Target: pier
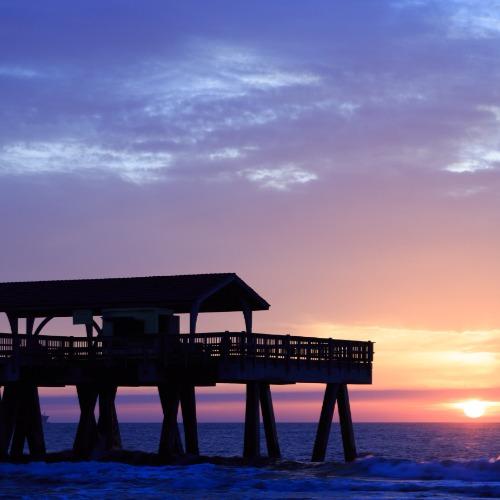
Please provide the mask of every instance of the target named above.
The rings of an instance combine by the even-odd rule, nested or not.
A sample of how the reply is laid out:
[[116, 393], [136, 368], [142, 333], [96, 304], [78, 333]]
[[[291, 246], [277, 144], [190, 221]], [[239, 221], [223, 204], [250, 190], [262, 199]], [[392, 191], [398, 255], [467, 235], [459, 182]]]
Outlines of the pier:
[[[213, 386], [219, 383], [246, 384], [246, 397], [243, 457], [250, 459], [260, 457], [260, 424], [261, 416], [269, 458], [281, 458], [281, 452], [276, 426], [271, 389], [273, 385], [308, 383], [325, 383], [325, 392], [312, 454], [312, 461], [324, 461], [333, 415], [337, 404], [345, 459], [350, 462], [357, 457], [348, 392], [348, 384], [370, 384], [372, 379], [373, 344], [369, 342], [255, 333], [252, 327], [253, 311], [269, 310], [269, 304], [234, 273], [216, 274], [34, 282], [0, 283], [0, 311], [7, 315], [11, 332], [0, 334], [0, 459], [21, 458], [26, 442], [31, 459], [43, 459], [46, 452], [38, 391], [39, 387], [75, 386], [80, 408], [80, 416], [73, 447], [74, 457], [80, 459], [94, 458], [107, 451], [121, 448], [119, 419], [114, 401], [118, 387], [156, 387], [164, 417], [158, 448], [159, 455], [167, 460], [184, 454], [199, 455], [196, 403], [196, 387]], [[196, 327], [199, 314], [241, 311], [245, 330], [239, 332], [198, 333]], [[82, 325], [83, 336], [47, 335], [43, 331], [54, 317], [71, 317], [74, 324]], [[179, 317], [183, 314], [189, 315], [189, 331], [181, 334]], [[180, 435], [178, 425], [179, 413], [183, 421], [184, 441]], [[19, 332], [23, 324], [26, 332]]]

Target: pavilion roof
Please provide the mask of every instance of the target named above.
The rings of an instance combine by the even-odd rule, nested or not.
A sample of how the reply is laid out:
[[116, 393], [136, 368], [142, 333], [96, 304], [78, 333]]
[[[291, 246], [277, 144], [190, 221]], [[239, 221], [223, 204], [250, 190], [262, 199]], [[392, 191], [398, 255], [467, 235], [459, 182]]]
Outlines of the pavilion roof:
[[99, 315], [103, 309], [116, 308], [128, 308], [155, 307], [171, 309], [176, 313], [188, 313], [198, 304], [200, 312], [218, 312], [241, 311], [244, 303], [252, 310], [267, 310], [271, 306], [248, 285], [234, 273], [202, 274], [115, 278], [65, 280], [53, 281], [10, 282], [0, 283], [0, 311], [7, 312], [21, 316], [72, 316], [74, 310], [91, 309], [95, 315]]

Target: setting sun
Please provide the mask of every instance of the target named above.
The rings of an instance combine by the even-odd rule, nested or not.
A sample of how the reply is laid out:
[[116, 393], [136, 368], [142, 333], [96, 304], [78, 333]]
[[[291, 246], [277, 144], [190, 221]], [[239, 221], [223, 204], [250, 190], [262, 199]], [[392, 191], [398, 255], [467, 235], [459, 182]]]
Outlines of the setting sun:
[[478, 418], [484, 415], [487, 406], [486, 402], [475, 399], [473, 399], [460, 403], [458, 405], [463, 411], [466, 416], [470, 418]]

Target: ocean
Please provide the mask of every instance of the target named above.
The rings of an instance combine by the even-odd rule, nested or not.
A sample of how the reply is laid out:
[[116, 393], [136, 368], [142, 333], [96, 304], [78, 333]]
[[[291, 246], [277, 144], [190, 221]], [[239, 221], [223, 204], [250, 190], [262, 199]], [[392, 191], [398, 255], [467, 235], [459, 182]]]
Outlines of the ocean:
[[[278, 423], [278, 431], [283, 459], [275, 464], [256, 467], [232, 465], [230, 460], [223, 465], [208, 463], [180, 466], [137, 466], [107, 462], [0, 464], [0, 494], [2, 498], [128, 498], [265, 498], [284, 498], [423, 499], [500, 498], [500, 424], [470, 423], [464, 424], [401, 424], [357, 423], [355, 427], [358, 451], [363, 456], [353, 464], [343, 464], [339, 427], [333, 424], [327, 459], [323, 465], [309, 463], [315, 431], [315, 424]], [[200, 450], [203, 455], [231, 457], [242, 455], [243, 425], [203, 423], [199, 425]], [[161, 424], [124, 423], [120, 426], [124, 448], [149, 452], [157, 451]], [[76, 428], [76, 424], [50, 423], [44, 426], [48, 451], [70, 449]]]

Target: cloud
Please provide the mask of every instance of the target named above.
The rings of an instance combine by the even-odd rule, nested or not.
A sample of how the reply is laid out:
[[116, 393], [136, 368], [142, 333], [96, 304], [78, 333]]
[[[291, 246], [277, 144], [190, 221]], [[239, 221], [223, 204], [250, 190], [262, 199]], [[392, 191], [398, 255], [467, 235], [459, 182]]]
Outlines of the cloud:
[[17, 66], [0, 66], [0, 78], [3, 77], [14, 78], [25, 79], [36, 78], [42, 75], [36, 70], [27, 67]]
[[458, 199], [463, 198], [467, 198], [478, 195], [487, 191], [489, 189], [485, 186], [470, 186], [472, 187], [467, 187], [455, 188], [448, 191], [447, 194], [449, 197]]
[[172, 156], [168, 153], [153, 153], [136, 151], [124, 149], [111, 149], [93, 144], [89, 145], [76, 141], [69, 140], [54, 142], [20, 142], [4, 145], [0, 152], [0, 175], [14, 174], [18, 175], [25, 174], [68, 173], [86, 170], [93, 170], [113, 173], [125, 180], [139, 184], [155, 180], [162, 175], [172, 162]]
[[474, 38], [479, 39], [496, 38], [500, 36], [500, 1], [496, 0], [481, 0], [480, 2], [473, 0], [453, 0], [450, 6], [451, 11], [450, 21], [449, 36], [453, 38]]
[[446, 166], [444, 170], [454, 173], [471, 173], [496, 169], [500, 164], [500, 149], [490, 149], [486, 147], [478, 145], [466, 146], [463, 151], [460, 153], [461, 159]]
[[492, 105], [480, 105], [476, 108], [480, 111], [483, 111], [489, 113], [494, 117], [496, 121], [500, 122], [500, 106]]
[[439, 0], [393, 0], [392, 6], [399, 9], [418, 9], [422, 12], [430, 12], [429, 18], [438, 26], [443, 28], [449, 38], [454, 39], [486, 39], [500, 37], [500, 0], [447, 0], [444, 3]]
[[169, 116], [179, 113], [189, 112], [199, 105], [206, 105], [213, 102], [221, 102], [239, 99], [261, 92], [280, 91], [288, 88], [317, 86], [321, 80], [320, 76], [309, 71], [285, 68], [284, 62], [277, 62], [248, 47], [240, 47], [208, 43], [190, 44], [186, 54], [187, 60], [165, 62], [154, 60], [144, 63], [137, 69], [133, 78], [124, 82], [123, 91], [140, 96], [146, 100], [145, 111], [150, 116], [164, 115]]
[[[225, 16], [241, 16], [240, 11], [219, 13], [211, 20], [218, 35], [198, 24], [191, 11], [179, 8], [179, 17], [170, 30], [160, 29], [153, 14], [141, 17], [142, 37], [122, 49], [110, 43], [91, 43], [79, 29], [70, 34], [94, 57], [70, 56], [50, 37], [40, 42], [47, 50], [34, 58], [33, 43], [26, 42], [0, 69], [0, 84], [5, 104], [0, 111], [0, 143], [3, 175], [24, 175], [86, 172], [87, 176], [114, 175], [133, 183], [204, 182], [220, 178], [232, 183], [243, 177], [253, 185], [283, 191], [302, 184], [316, 190], [321, 185], [310, 181], [345, 172], [388, 174], [418, 170], [461, 172], [495, 171], [500, 145], [493, 140], [498, 134], [496, 82], [487, 39], [481, 39], [470, 49], [474, 70], [462, 63], [463, 46], [457, 39], [442, 39], [451, 15], [466, 3], [437, 8], [432, 2], [403, 2], [371, 5], [370, 24], [353, 15], [356, 9], [346, 4], [334, 15], [324, 11], [324, 19], [285, 15], [282, 23], [267, 32], [260, 15], [248, 22], [245, 30], [235, 30]], [[115, 25], [98, 25], [122, 41], [124, 19]], [[63, 28], [46, 20], [40, 28], [48, 34], [65, 35]], [[451, 181], [441, 191], [470, 193], [471, 186], [456, 187]], [[258, 2], [250, 9], [256, 14], [268, 8]], [[9, 73], [24, 78], [14, 85]], [[93, 22], [91, 11], [80, 14]], [[377, 53], [370, 50], [377, 39]], [[411, 7], [411, 20], [404, 10]]]
[[[313, 323], [302, 325], [297, 325], [298, 333], [306, 332], [310, 335], [332, 338], [370, 340], [375, 342], [375, 369], [377, 388], [393, 389], [405, 386], [408, 390], [424, 386], [433, 389], [444, 388], [457, 390], [472, 387], [488, 388], [496, 384], [495, 374], [500, 370], [500, 357], [497, 344], [500, 329], [482, 330], [443, 330], [396, 328], [380, 326], [361, 326]], [[404, 373], [404, 380], [394, 379], [394, 373]]]
[[317, 174], [303, 169], [293, 165], [287, 165], [277, 168], [265, 168], [247, 169], [240, 172], [241, 175], [250, 181], [256, 183], [263, 187], [283, 191], [287, 190], [296, 184], [304, 184], [318, 179]]
[[219, 150], [209, 154], [210, 160], [222, 160], [239, 158], [244, 155], [240, 149], [236, 148], [225, 148], [220, 150]]
[[[46, 78], [29, 86], [31, 107], [24, 106], [27, 97], [11, 87], [12, 97], [3, 111], [3, 124], [16, 122], [23, 132], [4, 127], [0, 158], [3, 175], [32, 175], [85, 172], [89, 175], [111, 174], [134, 183], [165, 181], [165, 169], [175, 167], [177, 180], [189, 178], [194, 171], [199, 179], [235, 179], [238, 171], [243, 169], [248, 153], [258, 151], [259, 146], [249, 146], [242, 135], [236, 136], [236, 131], [264, 128], [278, 121], [294, 119], [312, 108], [298, 89], [319, 87], [322, 77], [301, 65], [274, 57], [248, 46], [191, 39], [179, 53], [168, 60], [149, 57], [119, 69], [111, 63], [104, 73], [95, 70], [84, 78], [84, 73], [67, 65], [57, 73], [65, 78]], [[307, 178], [296, 169], [289, 172], [261, 174], [269, 180], [268, 185], [282, 189], [293, 183], [307, 182]], [[33, 77], [39, 74], [34, 71], [11, 66], [0, 69], [0, 82], [11, 76]], [[357, 107], [351, 103], [342, 103], [341, 113], [351, 116]], [[68, 91], [75, 84], [80, 89], [78, 93]], [[233, 168], [228, 160], [240, 160]]]

